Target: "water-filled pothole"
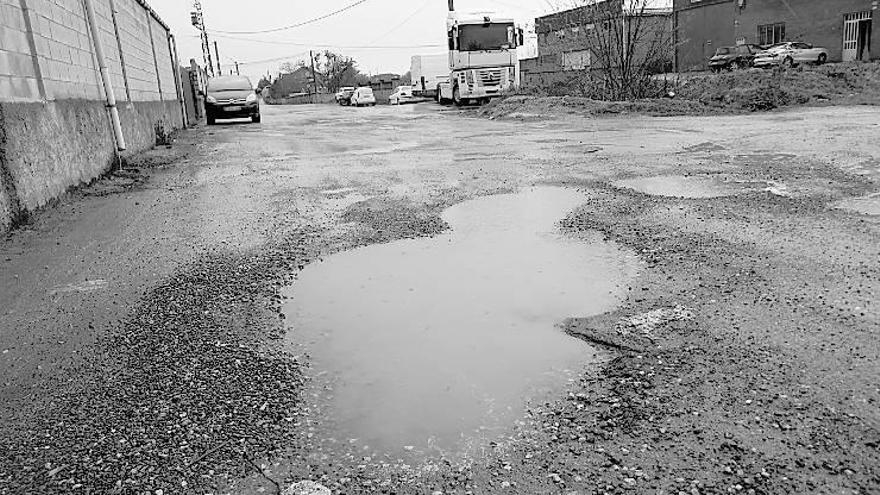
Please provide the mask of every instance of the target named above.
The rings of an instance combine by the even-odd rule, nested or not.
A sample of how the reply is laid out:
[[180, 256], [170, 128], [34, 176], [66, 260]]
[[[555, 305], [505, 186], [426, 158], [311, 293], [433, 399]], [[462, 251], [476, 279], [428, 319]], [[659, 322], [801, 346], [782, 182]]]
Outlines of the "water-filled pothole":
[[751, 191], [767, 189], [766, 183], [756, 182], [726, 182], [715, 178], [704, 176], [679, 176], [672, 175], [668, 176], [645, 177], [621, 180], [612, 183], [615, 187], [631, 189], [649, 195], [695, 199], [713, 198], [736, 195]]
[[867, 196], [840, 201], [834, 205], [836, 208], [843, 209], [862, 214], [874, 216], [880, 215], [880, 193], [876, 193]]
[[595, 349], [563, 333], [556, 325], [568, 317], [597, 315], [616, 306], [637, 269], [637, 257], [611, 243], [566, 237], [559, 232], [557, 222], [586, 199], [574, 190], [541, 186], [521, 193], [484, 197], [451, 207], [442, 215], [452, 230], [440, 236], [371, 246], [335, 255], [304, 269], [287, 294], [291, 299], [284, 309], [292, 325], [288, 340], [290, 346], [304, 346], [320, 386], [328, 391], [327, 434], [390, 455], [408, 456], [412, 452], [459, 452], [482, 431], [493, 435], [511, 426], [529, 399], [561, 393], [571, 373], [598, 359]]

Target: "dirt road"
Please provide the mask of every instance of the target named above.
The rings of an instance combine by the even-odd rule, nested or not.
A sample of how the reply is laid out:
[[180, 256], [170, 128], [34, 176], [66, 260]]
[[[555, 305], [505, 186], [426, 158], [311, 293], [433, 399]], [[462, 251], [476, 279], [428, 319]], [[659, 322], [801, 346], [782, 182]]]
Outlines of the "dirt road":
[[[309, 478], [342, 493], [622, 493], [880, 493], [880, 336], [880, 231], [876, 214], [880, 175], [880, 110], [872, 107], [834, 107], [737, 116], [711, 117], [486, 120], [429, 105], [394, 108], [267, 107], [261, 125], [224, 125], [185, 132], [174, 145], [131, 161], [134, 169], [73, 194], [0, 242], [0, 493], [251, 493]], [[475, 197], [514, 191], [537, 183], [579, 188], [589, 199], [560, 223], [562, 231], [574, 235], [596, 232], [637, 254], [643, 266], [618, 311], [590, 318], [566, 320], [566, 331], [612, 353], [612, 361], [585, 369], [558, 399], [529, 409], [505, 440], [487, 444], [485, 455], [467, 464], [429, 458], [423, 465], [402, 466], [342, 448], [326, 450], [319, 411], [308, 391], [308, 357], [285, 352], [281, 292], [307, 264], [352, 247], [438, 234], [447, 228], [439, 215], [447, 207]]]

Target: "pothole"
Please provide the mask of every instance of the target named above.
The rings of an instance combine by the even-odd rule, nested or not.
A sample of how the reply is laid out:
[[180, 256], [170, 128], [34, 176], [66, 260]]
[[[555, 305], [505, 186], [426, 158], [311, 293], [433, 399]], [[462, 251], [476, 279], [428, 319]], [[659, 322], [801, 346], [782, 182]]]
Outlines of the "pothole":
[[837, 208], [846, 210], [867, 215], [875, 216], [880, 215], [880, 193], [876, 193], [870, 195], [858, 198], [854, 198], [837, 202], [834, 206]]
[[620, 188], [630, 189], [645, 194], [659, 196], [695, 199], [715, 198], [735, 195], [753, 191], [768, 190], [767, 182], [727, 182], [716, 178], [705, 176], [687, 176], [669, 175], [662, 176], [635, 178], [616, 181], [611, 185]]
[[460, 453], [477, 438], [501, 436], [521, 416], [528, 401], [559, 395], [576, 372], [599, 358], [596, 350], [556, 328], [565, 318], [597, 315], [617, 306], [637, 268], [638, 258], [616, 245], [596, 239], [588, 242], [561, 235], [556, 222], [587, 199], [583, 194], [565, 188], [539, 187], [521, 193], [483, 197], [451, 207], [442, 215], [452, 230], [439, 236], [370, 246], [328, 257], [301, 272], [295, 285], [287, 291], [290, 301], [284, 308], [290, 324], [289, 346], [310, 355], [316, 391], [326, 402], [325, 435], [380, 455], [406, 457]]

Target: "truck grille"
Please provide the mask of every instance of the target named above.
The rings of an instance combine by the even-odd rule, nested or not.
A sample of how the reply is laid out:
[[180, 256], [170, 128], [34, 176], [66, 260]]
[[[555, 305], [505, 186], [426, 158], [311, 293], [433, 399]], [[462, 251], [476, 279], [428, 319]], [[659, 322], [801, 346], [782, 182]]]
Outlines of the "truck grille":
[[502, 77], [502, 69], [480, 69], [478, 73], [479, 80], [482, 86], [500, 86]]

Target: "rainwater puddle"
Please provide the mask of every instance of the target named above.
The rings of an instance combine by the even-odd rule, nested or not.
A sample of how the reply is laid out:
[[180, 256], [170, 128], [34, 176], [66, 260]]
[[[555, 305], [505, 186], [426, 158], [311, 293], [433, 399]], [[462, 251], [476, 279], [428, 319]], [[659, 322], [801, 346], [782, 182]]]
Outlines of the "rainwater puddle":
[[838, 202], [835, 207], [847, 210], [867, 215], [875, 216], [880, 215], [880, 192], [859, 198], [850, 199]]
[[541, 187], [518, 193], [483, 197], [451, 207], [442, 215], [452, 231], [435, 237], [375, 245], [334, 255], [303, 270], [286, 295], [291, 298], [284, 308], [291, 326], [287, 342], [296, 351], [309, 353], [316, 388], [325, 388], [327, 436], [388, 456], [409, 457], [430, 454], [469, 455], [467, 447], [483, 438], [498, 438], [521, 417], [527, 401], [558, 397], [581, 368], [600, 359], [597, 351], [581, 341], [566, 335], [556, 325], [568, 317], [589, 316], [611, 310], [622, 300], [628, 281], [637, 274], [638, 258], [615, 245], [599, 240], [578, 240], [561, 235], [556, 223], [587, 199], [581, 193], [563, 188]]
[[750, 189], [749, 184], [739, 183], [728, 183], [720, 180], [706, 177], [672, 176], [657, 176], [622, 180], [612, 183], [616, 187], [631, 189], [646, 194], [660, 196], [696, 199], [730, 196], [745, 192]]

